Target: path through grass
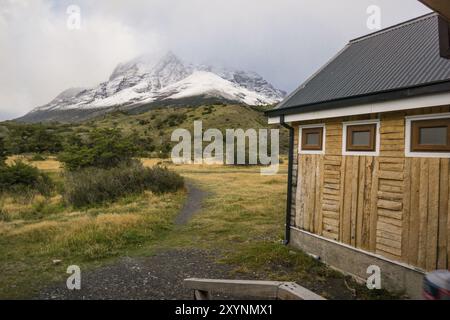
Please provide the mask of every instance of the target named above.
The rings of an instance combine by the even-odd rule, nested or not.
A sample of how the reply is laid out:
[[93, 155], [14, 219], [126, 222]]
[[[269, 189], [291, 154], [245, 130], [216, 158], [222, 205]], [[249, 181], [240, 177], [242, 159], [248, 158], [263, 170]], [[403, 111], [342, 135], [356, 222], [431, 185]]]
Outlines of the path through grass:
[[[284, 226], [285, 202], [287, 171], [286, 165], [281, 166], [279, 175], [262, 177], [258, 167], [207, 166], [169, 165], [170, 169], [176, 170], [197, 187], [208, 193], [201, 210], [186, 225], [174, 226], [173, 222], [182, 207], [186, 194], [182, 192], [170, 195], [156, 196], [150, 193], [140, 196], [129, 197], [110, 205], [85, 211], [55, 210], [38, 219], [18, 219], [8, 222], [0, 222], [0, 268], [2, 272], [0, 280], [0, 298], [10, 298], [32, 296], [41, 286], [53, 280], [63, 280], [67, 264], [80, 264], [84, 269], [111, 262], [117, 257], [150, 255], [158, 250], [186, 249], [201, 249], [218, 253], [221, 263], [232, 265], [238, 278], [254, 277], [270, 280], [295, 281], [328, 298], [355, 299], [396, 298], [384, 291], [371, 291], [316, 261], [303, 253], [282, 245]], [[144, 165], [154, 165], [161, 160], [144, 160]], [[62, 260], [61, 264], [53, 264], [54, 259]]]

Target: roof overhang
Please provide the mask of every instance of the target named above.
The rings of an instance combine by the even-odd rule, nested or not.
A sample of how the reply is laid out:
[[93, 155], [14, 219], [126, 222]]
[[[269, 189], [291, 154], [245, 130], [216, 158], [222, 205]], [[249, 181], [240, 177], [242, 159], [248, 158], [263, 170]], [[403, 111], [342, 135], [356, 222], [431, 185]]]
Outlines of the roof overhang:
[[450, 2], [447, 0], [419, 0], [419, 1], [444, 17], [448, 20], [450, 21]]
[[337, 106], [321, 104], [316, 106], [297, 108], [291, 108], [278, 110], [274, 110], [265, 112], [269, 119], [269, 124], [276, 124], [280, 123], [280, 117], [284, 116], [286, 122], [306, 121], [358, 115], [388, 112], [395, 111], [430, 107], [450, 105], [450, 82], [441, 84], [440, 89], [447, 87], [447, 90], [429, 91], [425, 94], [417, 95], [394, 95], [386, 96], [382, 99], [375, 100], [365, 99], [353, 100], [353, 103], [349, 103], [348, 99], [340, 101], [345, 104], [338, 107]]
[[313, 104], [282, 108], [266, 111], [266, 116], [273, 117], [284, 115], [296, 114], [316, 111], [342, 108], [351, 106], [382, 102], [408, 98], [445, 92], [450, 92], [450, 81], [445, 81], [419, 86], [406, 88], [395, 90], [376, 93], [348, 98], [322, 102]]
[[[450, 104], [450, 92], [435, 94], [390, 101], [357, 105], [336, 109], [326, 109], [294, 114], [285, 115], [283, 120], [287, 123], [306, 121], [319, 120], [358, 115], [376, 114], [395, 111], [418, 109], [430, 107], [447, 106]], [[281, 116], [270, 116], [268, 120], [268, 124], [280, 124]]]

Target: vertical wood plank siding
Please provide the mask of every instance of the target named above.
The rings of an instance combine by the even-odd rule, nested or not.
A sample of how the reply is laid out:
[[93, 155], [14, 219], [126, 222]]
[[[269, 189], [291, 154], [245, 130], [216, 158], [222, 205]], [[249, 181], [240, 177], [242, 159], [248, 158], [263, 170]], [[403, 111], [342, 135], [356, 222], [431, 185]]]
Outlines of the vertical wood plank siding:
[[[292, 223], [298, 228], [368, 251], [427, 270], [450, 268], [450, 247], [449, 188], [450, 180], [449, 159], [431, 158], [405, 158], [405, 116], [421, 114], [449, 112], [449, 107], [440, 107], [402, 112], [395, 112], [376, 115], [339, 118], [320, 121], [295, 123], [296, 130], [296, 142], [294, 172], [294, 200]], [[347, 121], [373, 119], [380, 118], [380, 133], [381, 137], [380, 156], [342, 156], [343, 122]], [[326, 128], [325, 155], [298, 155], [298, 126], [302, 124], [313, 124], [324, 123]]]

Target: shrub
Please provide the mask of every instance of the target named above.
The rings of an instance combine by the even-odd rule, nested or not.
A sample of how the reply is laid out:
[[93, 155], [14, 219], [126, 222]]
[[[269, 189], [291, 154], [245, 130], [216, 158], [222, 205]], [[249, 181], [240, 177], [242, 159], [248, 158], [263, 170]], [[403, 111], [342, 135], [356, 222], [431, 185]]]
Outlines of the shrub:
[[0, 137], [0, 167], [5, 165], [5, 163], [7, 156], [4, 140], [4, 138], [2, 137]]
[[138, 150], [130, 137], [124, 137], [119, 129], [96, 129], [89, 134], [88, 141], [84, 142], [79, 139], [72, 137], [66, 146], [64, 152], [59, 155], [59, 160], [64, 163], [66, 168], [71, 171], [77, 170], [83, 168], [90, 167], [109, 168], [117, 166], [121, 162], [127, 161], [138, 154]]
[[53, 183], [48, 175], [40, 171], [36, 168], [17, 160], [14, 164], [9, 166], [5, 165], [0, 167], [0, 191], [17, 192], [30, 191], [36, 191], [45, 196], [49, 196], [54, 187]]
[[142, 120], [138, 120], [138, 124], [142, 126], [144, 126], [149, 124], [151, 123], [147, 120], [143, 119]]
[[30, 161], [44, 161], [48, 159], [43, 155], [38, 153], [36, 154], [35, 154], [31, 157]]
[[32, 125], [28, 124], [13, 124], [5, 140], [7, 149], [10, 154], [39, 153], [56, 153], [62, 151], [61, 135], [61, 131], [66, 128], [52, 125], [46, 125], [36, 124]]
[[178, 190], [184, 186], [184, 181], [182, 177], [176, 173], [162, 167], [145, 168], [139, 161], [128, 161], [121, 164], [117, 167], [106, 169], [87, 168], [74, 172], [67, 172], [65, 176], [65, 183], [63, 196], [66, 203], [70, 204], [76, 207], [83, 207], [95, 205], [115, 200], [126, 195], [137, 194], [147, 190], [157, 193], [174, 192]]

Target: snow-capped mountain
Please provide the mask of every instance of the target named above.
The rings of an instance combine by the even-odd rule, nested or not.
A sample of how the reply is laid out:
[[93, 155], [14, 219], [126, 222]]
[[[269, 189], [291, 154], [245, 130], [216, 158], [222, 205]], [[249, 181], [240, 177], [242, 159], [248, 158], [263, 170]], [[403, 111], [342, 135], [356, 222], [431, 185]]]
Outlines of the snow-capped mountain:
[[26, 121], [77, 121], [117, 109], [127, 109], [149, 104], [165, 103], [186, 98], [198, 97], [215, 99], [252, 105], [264, 105], [277, 103], [284, 98], [285, 92], [275, 88], [268, 82], [256, 73], [237, 70], [231, 70], [210, 66], [187, 64], [170, 52], [156, 58], [148, 55], [140, 57], [117, 66], [108, 80], [93, 88], [74, 88], [64, 91], [48, 104], [35, 109], [19, 120]]

